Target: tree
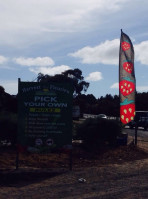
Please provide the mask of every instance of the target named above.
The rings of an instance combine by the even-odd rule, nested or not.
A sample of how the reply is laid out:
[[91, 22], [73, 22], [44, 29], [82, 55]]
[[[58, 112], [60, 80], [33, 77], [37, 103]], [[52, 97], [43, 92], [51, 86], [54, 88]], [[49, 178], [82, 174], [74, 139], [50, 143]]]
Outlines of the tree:
[[5, 88], [4, 90], [3, 86], [0, 86], [0, 111], [5, 111], [12, 112], [16, 113], [17, 111], [17, 98], [16, 98], [9, 94], [5, 92]]
[[65, 71], [60, 74], [59, 74], [52, 76], [45, 74], [47, 75], [45, 75], [41, 73], [38, 74], [37, 79], [38, 82], [51, 82], [49, 81], [56, 82], [68, 82], [72, 84], [74, 89], [74, 96], [80, 95], [82, 92], [86, 92], [89, 86], [89, 83], [85, 81], [84, 82], [84, 77], [82, 76], [82, 72], [81, 70], [77, 68], [78, 69], [72, 69]]
[[5, 88], [4, 90], [3, 86], [0, 85], [0, 95], [4, 93], [5, 93]]
[[93, 105], [97, 103], [97, 101], [94, 95], [92, 94], [88, 94], [86, 97], [87, 101], [89, 104], [93, 104]]

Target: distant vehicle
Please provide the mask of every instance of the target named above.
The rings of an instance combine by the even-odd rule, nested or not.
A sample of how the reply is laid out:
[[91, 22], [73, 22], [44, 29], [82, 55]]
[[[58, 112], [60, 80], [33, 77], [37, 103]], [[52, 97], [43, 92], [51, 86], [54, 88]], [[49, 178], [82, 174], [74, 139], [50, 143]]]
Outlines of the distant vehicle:
[[96, 116], [99, 118], [102, 118], [107, 119], [107, 116], [104, 114], [100, 114]]
[[145, 131], [146, 129], [147, 131], [148, 125], [148, 111], [136, 111], [136, 114], [134, 120], [129, 123], [129, 126], [131, 129], [135, 127], [135, 126], [137, 122], [137, 127], [143, 127]]

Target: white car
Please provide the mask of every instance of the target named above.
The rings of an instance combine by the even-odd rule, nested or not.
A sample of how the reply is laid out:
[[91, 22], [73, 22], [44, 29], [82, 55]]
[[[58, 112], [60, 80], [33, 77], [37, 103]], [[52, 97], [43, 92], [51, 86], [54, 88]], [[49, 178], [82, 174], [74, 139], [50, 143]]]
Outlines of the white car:
[[107, 116], [104, 114], [100, 114], [96, 117], [107, 119]]

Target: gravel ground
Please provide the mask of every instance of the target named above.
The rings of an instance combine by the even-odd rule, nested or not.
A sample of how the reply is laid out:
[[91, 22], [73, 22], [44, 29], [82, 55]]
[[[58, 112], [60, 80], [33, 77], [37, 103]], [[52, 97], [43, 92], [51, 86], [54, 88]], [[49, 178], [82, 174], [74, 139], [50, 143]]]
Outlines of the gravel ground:
[[[125, 163], [121, 165], [117, 164], [99, 167], [94, 167], [83, 169], [75, 169], [72, 171], [62, 169], [54, 170], [34, 170], [23, 169], [23, 173], [29, 176], [25, 181], [22, 175], [21, 177], [22, 170], [17, 173], [19, 177], [18, 179], [13, 181], [8, 185], [1, 186], [0, 191], [0, 199], [4, 199], [8, 198], [15, 199], [38, 199], [42, 198], [47, 199], [77, 199], [95, 199], [99, 198], [104, 199], [142, 199], [147, 198], [148, 194], [148, 159], [143, 160], [139, 160], [132, 162]], [[38, 175], [38, 180], [34, 180], [35, 174]], [[81, 178], [83, 179], [82, 182], [79, 182]]]

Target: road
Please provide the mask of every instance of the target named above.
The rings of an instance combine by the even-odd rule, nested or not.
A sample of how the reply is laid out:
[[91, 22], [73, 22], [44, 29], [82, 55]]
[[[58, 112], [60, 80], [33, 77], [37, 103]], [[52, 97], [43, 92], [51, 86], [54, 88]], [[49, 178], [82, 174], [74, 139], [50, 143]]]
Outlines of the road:
[[[148, 141], [148, 131], [144, 131], [142, 128], [138, 128], [137, 133], [138, 140], [139, 139], [145, 139], [143, 140]], [[135, 129], [130, 129], [128, 126], [124, 128], [126, 129], [122, 130], [127, 133], [129, 133], [127, 134], [134, 137], [135, 135]]]
[[[137, 146], [141, 148], [145, 151], [148, 152], [148, 131], [144, 131], [142, 128], [138, 128], [137, 133]], [[133, 140], [135, 140], [135, 129], [130, 129], [129, 127], [125, 127], [127, 128], [124, 128], [123, 132], [128, 133], [128, 143], [129, 143]]]

